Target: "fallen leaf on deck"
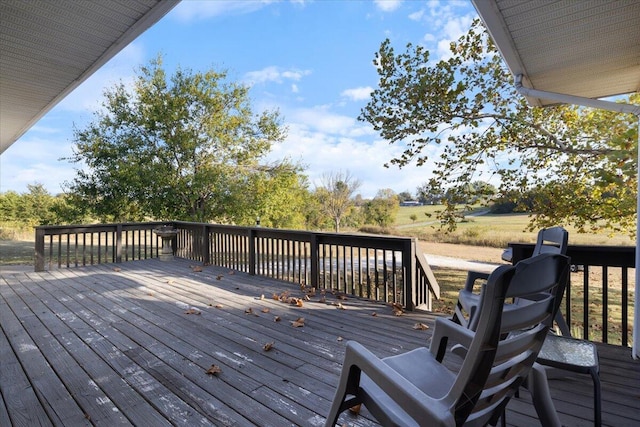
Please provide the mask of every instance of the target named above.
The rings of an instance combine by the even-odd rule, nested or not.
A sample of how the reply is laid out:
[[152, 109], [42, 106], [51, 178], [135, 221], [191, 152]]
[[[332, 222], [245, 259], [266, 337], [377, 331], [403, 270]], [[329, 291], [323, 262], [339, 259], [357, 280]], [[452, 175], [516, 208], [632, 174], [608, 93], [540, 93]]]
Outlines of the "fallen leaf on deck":
[[429, 326], [425, 324], [421, 323], [416, 323], [413, 327], [413, 329], [420, 330], [425, 330], [429, 329]]
[[267, 343], [263, 346], [263, 350], [265, 351], [269, 351], [273, 348], [274, 344], [274, 342], [269, 342], [271, 343]]
[[341, 304], [343, 303], [338, 302], [336, 305], [337, 309], [346, 310], [346, 308]]
[[307, 301], [310, 301], [311, 299], [309, 295], [305, 295], [304, 299]]
[[295, 327], [303, 327], [304, 325], [305, 319], [302, 317], [301, 317], [296, 320], [291, 322], [292, 326]]
[[377, 312], [373, 312], [371, 315], [371, 316], [376, 317], [377, 317]]
[[174, 282], [174, 280], [170, 279], [165, 283], [169, 284], [173, 284]]
[[320, 298], [320, 302], [322, 303], [326, 303], [326, 297], [324, 295]]
[[399, 316], [401, 316], [402, 315], [404, 311], [402, 305], [398, 303], [393, 303], [392, 306], [392, 308], [394, 315]]
[[361, 404], [359, 404], [354, 406], [350, 408], [349, 407], [349, 411], [357, 415], [358, 415], [361, 409]]
[[264, 300], [265, 298], [264, 294], [261, 294], [260, 299], [260, 300]]
[[122, 269], [118, 267], [114, 267], [113, 270], [113, 271], [118, 272], [122, 271], [120, 270]]
[[200, 310], [199, 310], [195, 308], [190, 308], [184, 312], [186, 313], [184, 314], [190, 314], [199, 315], [201, 314]]
[[249, 308], [245, 309], [245, 314], [253, 314], [253, 310], [252, 308]]
[[262, 308], [261, 312], [264, 313], [269, 313], [270, 311], [270, 309], [266, 307], [264, 308]]
[[275, 316], [274, 318], [274, 322], [279, 322], [281, 320], [280, 316]]
[[278, 301], [280, 299], [279, 295], [278, 295], [274, 293], [272, 296], [272, 299]]
[[222, 275], [218, 275], [217, 277], [216, 275], [216, 280], [220, 280], [224, 277]]
[[220, 309], [224, 307], [223, 306], [222, 304], [216, 304], [215, 307], [216, 308]]
[[338, 343], [339, 342], [343, 341], [343, 337], [339, 336], [337, 339]]
[[221, 369], [218, 365], [212, 364], [210, 368], [206, 371], [206, 374], [211, 375], [216, 375], [219, 373], [221, 373]]
[[192, 270], [195, 272], [202, 272], [203, 270], [201, 266], [193, 266]]
[[235, 271], [233, 270], [231, 270], [227, 273], [230, 275], [236, 274], [235, 273]]

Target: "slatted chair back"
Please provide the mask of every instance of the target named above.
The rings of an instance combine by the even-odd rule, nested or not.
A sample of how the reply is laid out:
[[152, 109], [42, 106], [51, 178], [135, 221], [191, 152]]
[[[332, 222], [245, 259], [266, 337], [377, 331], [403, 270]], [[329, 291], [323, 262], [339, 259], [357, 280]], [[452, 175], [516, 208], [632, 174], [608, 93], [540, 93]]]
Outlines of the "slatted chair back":
[[[527, 304], [505, 304], [502, 312], [499, 333], [501, 337], [493, 364], [480, 396], [467, 418], [466, 423], [470, 425], [483, 425], [496, 422], [508, 402], [528, 375], [538, 355], [563, 295], [570, 269], [569, 260], [566, 256], [555, 253], [545, 253], [518, 262], [506, 293], [506, 298], [526, 298], [536, 296]], [[485, 304], [481, 303], [480, 315], [475, 330], [479, 333], [483, 320], [482, 312]], [[465, 361], [474, 356], [470, 347]]]

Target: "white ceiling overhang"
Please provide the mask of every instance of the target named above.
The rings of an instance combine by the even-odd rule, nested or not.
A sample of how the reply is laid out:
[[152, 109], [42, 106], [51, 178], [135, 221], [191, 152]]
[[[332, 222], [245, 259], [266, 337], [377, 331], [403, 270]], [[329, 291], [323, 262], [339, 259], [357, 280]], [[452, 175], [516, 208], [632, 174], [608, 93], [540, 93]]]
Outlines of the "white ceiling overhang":
[[[513, 75], [522, 77], [522, 85], [527, 88], [588, 98], [600, 98], [640, 91], [640, 0], [471, 0]], [[557, 103], [557, 101], [527, 96], [530, 105], [541, 106]]]
[[22, 0], [1, 0], [0, 5], [0, 154], [4, 151], [22, 135], [37, 121], [68, 94], [138, 36], [155, 23], [177, 4], [179, 0], [82, 1], [68, 0], [28, 1]]

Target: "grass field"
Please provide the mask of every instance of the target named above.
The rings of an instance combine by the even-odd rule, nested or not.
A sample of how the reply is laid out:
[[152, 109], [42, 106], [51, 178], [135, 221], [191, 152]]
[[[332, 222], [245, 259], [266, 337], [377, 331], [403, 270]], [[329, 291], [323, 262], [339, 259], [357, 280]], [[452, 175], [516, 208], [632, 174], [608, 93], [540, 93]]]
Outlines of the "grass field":
[[[525, 231], [530, 219], [527, 214], [507, 214], [495, 215], [487, 214], [476, 216], [467, 216], [457, 224], [457, 228], [454, 232], [448, 233], [439, 229], [439, 223], [432, 218], [427, 217], [425, 213], [433, 213], [442, 207], [434, 206], [413, 206], [409, 207], [401, 207], [392, 233], [402, 235], [417, 237], [421, 240], [429, 242], [464, 244], [497, 248], [505, 248], [510, 242], [529, 243], [535, 243], [537, 231]], [[568, 226], [570, 244], [595, 245], [613, 245], [634, 246], [636, 242], [627, 235], [586, 234], [578, 233], [575, 228]], [[418, 217], [416, 221], [410, 220], [412, 215]], [[483, 210], [479, 208], [476, 212]]]

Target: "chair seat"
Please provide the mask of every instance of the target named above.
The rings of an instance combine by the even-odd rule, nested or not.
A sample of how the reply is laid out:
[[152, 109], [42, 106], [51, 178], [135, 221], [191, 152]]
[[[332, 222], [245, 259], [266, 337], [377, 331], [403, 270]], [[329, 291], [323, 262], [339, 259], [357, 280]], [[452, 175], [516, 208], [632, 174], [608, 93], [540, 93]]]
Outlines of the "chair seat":
[[[391, 368], [401, 375], [425, 394], [436, 399], [444, 397], [450, 389], [457, 376], [436, 360], [427, 348], [419, 348], [403, 354], [382, 359]], [[373, 381], [363, 373], [360, 382], [362, 389], [366, 391], [365, 406], [370, 408], [374, 406], [378, 408], [378, 412], [384, 413], [388, 418], [387, 422], [393, 425], [412, 426], [419, 425], [403, 410], [401, 406], [392, 399]]]
[[588, 341], [556, 335], [549, 334], [545, 340], [537, 359], [538, 363], [545, 365], [576, 372], [589, 373], [592, 369], [598, 371], [599, 366], [597, 350], [594, 344]]

